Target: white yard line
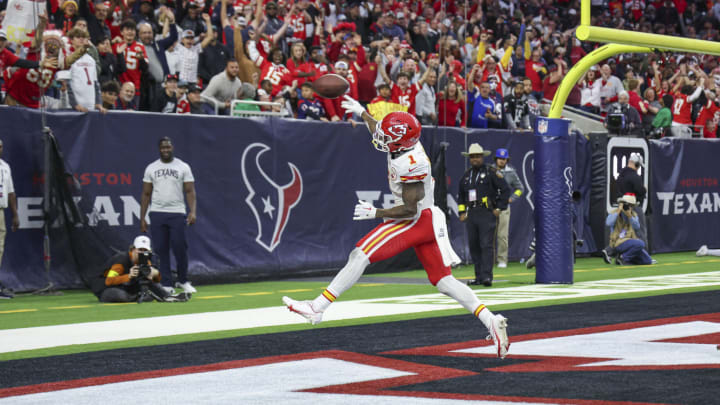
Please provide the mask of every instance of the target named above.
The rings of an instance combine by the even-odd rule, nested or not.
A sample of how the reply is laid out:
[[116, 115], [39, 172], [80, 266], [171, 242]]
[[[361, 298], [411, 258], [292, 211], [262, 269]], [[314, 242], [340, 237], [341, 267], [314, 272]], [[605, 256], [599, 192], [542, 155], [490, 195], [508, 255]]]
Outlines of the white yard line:
[[[306, 322], [300, 316], [289, 312], [284, 306], [251, 309], [96, 322], [0, 330], [0, 353], [56, 347], [70, 345], [113, 342], [136, 339], [285, 325], [300, 324]], [[642, 277], [626, 279], [581, 282], [571, 285], [532, 285], [495, 289], [481, 289], [475, 290], [481, 301], [491, 307], [502, 304], [548, 301], [643, 292], [712, 286], [720, 286], [720, 271], [699, 273]], [[440, 293], [400, 297], [336, 302], [324, 314], [323, 321], [330, 321], [426, 312], [460, 308], [455, 301]]]

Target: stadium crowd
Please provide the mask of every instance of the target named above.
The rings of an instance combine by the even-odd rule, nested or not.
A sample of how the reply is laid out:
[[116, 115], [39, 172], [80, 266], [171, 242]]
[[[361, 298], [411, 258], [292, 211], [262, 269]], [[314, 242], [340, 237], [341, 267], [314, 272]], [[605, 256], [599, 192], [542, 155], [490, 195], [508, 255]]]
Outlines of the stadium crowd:
[[[6, 30], [0, 31], [3, 56], [0, 60], [4, 104], [30, 107], [71, 108], [79, 111], [121, 109], [168, 113], [225, 114], [272, 110], [294, 118], [333, 121], [360, 120], [343, 110], [338, 99], [323, 99], [314, 93], [311, 82], [325, 73], [338, 73], [350, 82], [349, 95], [361, 101], [376, 118], [397, 110], [413, 113], [425, 124], [528, 130], [544, 99], [551, 100], [567, 70], [600, 44], [580, 42], [573, 35], [579, 21], [580, 0], [408, 0], [404, 1], [322, 0], [275, 1], [243, 0], [116, 0], [91, 2], [87, 0], [47, 0], [47, 15], [40, 18], [37, 33], [29, 44], [10, 44]], [[719, 119], [717, 97], [720, 75], [717, 56], [657, 52], [653, 54], [620, 55], [591, 68], [572, 91], [566, 104], [604, 117], [611, 132], [640, 136], [692, 136], [716, 137]], [[720, 22], [720, 0], [593, 0], [593, 25], [717, 41]], [[17, 63], [18, 57], [35, 62], [36, 68]]]

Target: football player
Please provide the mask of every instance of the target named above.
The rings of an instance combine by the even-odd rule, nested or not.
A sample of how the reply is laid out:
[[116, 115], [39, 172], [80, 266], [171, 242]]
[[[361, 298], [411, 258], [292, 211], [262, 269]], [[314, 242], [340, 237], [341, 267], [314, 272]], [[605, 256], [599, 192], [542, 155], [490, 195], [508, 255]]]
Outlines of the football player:
[[454, 299], [480, 319], [487, 328], [494, 342], [498, 357], [505, 358], [510, 344], [507, 334], [507, 319], [499, 314], [494, 314], [480, 302], [471, 289], [451, 275], [451, 266], [461, 262], [450, 245], [444, 213], [434, 205], [434, 181], [431, 175], [430, 161], [419, 141], [421, 129], [420, 123], [413, 115], [403, 112], [392, 112], [378, 122], [354, 99], [346, 95], [341, 107], [362, 117], [373, 138], [372, 142], [379, 151], [387, 152], [390, 190], [401, 204], [389, 209], [380, 209], [365, 201], [359, 201], [355, 208], [353, 220], [382, 218], [383, 222], [361, 239], [350, 253], [348, 261], [324, 291], [312, 301], [298, 301], [283, 296], [283, 301], [290, 311], [300, 314], [313, 325], [322, 321], [323, 312], [343, 293], [355, 284], [369, 264], [397, 255], [408, 248], [413, 247], [427, 273], [428, 279], [442, 293]]

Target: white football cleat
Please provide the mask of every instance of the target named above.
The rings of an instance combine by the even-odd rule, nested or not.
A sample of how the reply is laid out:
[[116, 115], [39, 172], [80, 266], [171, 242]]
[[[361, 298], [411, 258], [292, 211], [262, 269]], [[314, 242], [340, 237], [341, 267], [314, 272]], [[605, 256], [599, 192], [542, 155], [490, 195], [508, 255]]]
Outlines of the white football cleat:
[[503, 262], [499, 262], [497, 266], [499, 268], [507, 268], [507, 263]]
[[197, 293], [197, 291], [188, 280], [184, 283], [175, 282], [175, 287], [178, 288], [182, 288], [184, 292], [189, 293]]
[[707, 245], [704, 245], [700, 247], [696, 253], [696, 256], [703, 256], [707, 255], [708, 251], [708, 249]]
[[493, 340], [494, 344], [497, 349], [497, 354], [499, 358], [504, 359], [508, 353], [510, 342], [507, 333], [507, 319], [503, 316], [499, 314], [495, 314], [489, 329], [490, 334], [485, 340]]
[[288, 308], [291, 312], [294, 312], [304, 317], [313, 325], [319, 324], [322, 320], [322, 312], [315, 311], [311, 305], [312, 301], [297, 301], [290, 298], [285, 295], [282, 299], [283, 302]]

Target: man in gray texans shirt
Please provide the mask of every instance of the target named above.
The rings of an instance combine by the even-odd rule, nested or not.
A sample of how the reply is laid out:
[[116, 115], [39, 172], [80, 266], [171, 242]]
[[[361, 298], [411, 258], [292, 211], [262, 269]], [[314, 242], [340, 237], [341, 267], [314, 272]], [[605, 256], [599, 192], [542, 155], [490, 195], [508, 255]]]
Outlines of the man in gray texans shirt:
[[[162, 137], [159, 142], [160, 158], [147, 166], [144, 173], [141, 200], [141, 232], [147, 232], [146, 214], [150, 205], [151, 234], [160, 260], [160, 271], [162, 279], [162, 284], [169, 292], [173, 291], [173, 279], [170, 267], [170, 247], [176, 259], [178, 279], [174, 286], [181, 288], [186, 292], [195, 294], [196, 290], [187, 279], [188, 264], [187, 247], [185, 227], [194, 224], [196, 220], [196, 197], [193, 176], [189, 165], [179, 159], [174, 157], [172, 141], [167, 137]], [[189, 210], [186, 217], [186, 210], [183, 194], [184, 192]]]
[[510, 195], [507, 209], [500, 212], [498, 219], [497, 235], [498, 255], [497, 253], [498, 268], [506, 268], [508, 260], [508, 241], [509, 231], [510, 209], [511, 203], [518, 199], [524, 193], [524, 188], [514, 168], [508, 165], [509, 157], [508, 149], [498, 148], [495, 154], [495, 161], [497, 169], [503, 176], [510, 189]]

